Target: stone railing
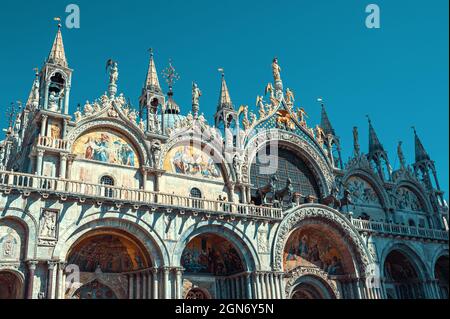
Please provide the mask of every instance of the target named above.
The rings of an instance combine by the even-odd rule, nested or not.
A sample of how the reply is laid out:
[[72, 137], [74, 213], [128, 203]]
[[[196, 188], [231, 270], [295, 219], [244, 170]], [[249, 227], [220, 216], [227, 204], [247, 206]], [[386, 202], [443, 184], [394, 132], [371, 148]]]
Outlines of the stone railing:
[[188, 197], [171, 194], [134, 189], [87, 183], [78, 181], [50, 178], [39, 176], [20, 173], [0, 171], [0, 188], [4, 190], [11, 190], [16, 189], [25, 193], [38, 192], [45, 194], [55, 194], [65, 197], [74, 197], [88, 199], [93, 199], [99, 202], [113, 202], [117, 204], [130, 204], [139, 207], [143, 206], [173, 208], [173, 209], [207, 213], [212, 214], [226, 215], [267, 219], [274, 220], [282, 220], [283, 214], [281, 209], [234, 203]]
[[356, 219], [352, 219], [351, 221], [354, 226], [360, 231], [373, 233], [377, 233], [383, 235], [404, 236], [402, 237], [418, 238], [436, 240], [449, 241], [449, 232], [444, 230], [421, 228], [395, 224], [378, 222]]
[[37, 146], [59, 150], [67, 151], [69, 146], [69, 142], [65, 140], [55, 138], [47, 136], [41, 136], [41, 134], [38, 138], [38, 142]]

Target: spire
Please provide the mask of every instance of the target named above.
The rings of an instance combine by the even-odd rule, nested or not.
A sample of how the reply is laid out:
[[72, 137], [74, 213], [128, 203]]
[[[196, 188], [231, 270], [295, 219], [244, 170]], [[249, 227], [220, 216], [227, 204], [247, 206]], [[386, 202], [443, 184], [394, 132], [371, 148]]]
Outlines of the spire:
[[218, 70], [222, 73], [222, 77], [221, 88], [220, 97], [218, 106], [218, 110], [225, 109], [233, 109], [233, 104], [230, 95], [225, 78], [225, 75], [223, 69]]
[[429, 161], [431, 160], [430, 157], [426, 151], [419, 137], [415, 128], [414, 126], [413, 128], [415, 136], [415, 159], [416, 163], [422, 161]]
[[174, 96], [173, 87], [176, 81], [178, 81], [180, 78], [179, 74], [176, 71], [172, 63], [172, 60], [169, 60], [169, 65], [163, 72], [163, 77], [166, 78], [166, 81], [169, 87], [169, 90], [167, 94], [168, 95], [168, 99], [165, 111], [165, 114], [179, 114], [180, 112], [180, 107], [175, 101], [173, 97]]
[[159, 81], [154, 60], [154, 56], [153, 51], [154, 50], [150, 49], [150, 58], [148, 70], [146, 80], [145, 87], [146, 89], [154, 91], [156, 93], [162, 93], [162, 92]]
[[378, 138], [369, 116], [367, 116], [369, 123], [369, 154], [375, 154], [375, 153], [380, 151], [384, 153], [385, 152], [383, 147]]
[[321, 127], [323, 130], [325, 135], [329, 135], [336, 136], [335, 131], [332, 126], [327, 113], [323, 99], [321, 99], [320, 97], [319, 102], [321, 102], [322, 109], [321, 118]]
[[47, 63], [49, 63], [57, 65], [68, 68], [68, 64], [66, 59], [63, 41], [62, 36], [61, 28], [61, 24], [58, 24], [58, 30], [55, 38], [53, 44], [51, 51], [48, 58]]

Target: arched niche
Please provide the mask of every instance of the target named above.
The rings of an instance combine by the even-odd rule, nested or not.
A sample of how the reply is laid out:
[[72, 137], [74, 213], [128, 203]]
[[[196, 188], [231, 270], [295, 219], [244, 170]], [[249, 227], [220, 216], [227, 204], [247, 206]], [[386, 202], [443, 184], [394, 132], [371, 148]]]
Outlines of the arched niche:
[[355, 275], [355, 262], [354, 257], [347, 243], [343, 240], [341, 235], [338, 230], [319, 220], [306, 220], [298, 225], [296, 229], [291, 234], [285, 245], [283, 259], [283, 268], [285, 272], [290, 272], [299, 267], [308, 268], [315, 268], [320, 270], [329, 275], [336, 276]]
[[103, 273], [110, 273], [117, 274], [141, 270], [148, 268], [152, 265], [151, 257], [140, 242], [130, 234], [117, 230], [105, 228], [93, 231], [88, 233], [76, 242], [69, 251], [67, 262], [78, 266], [81, 272], [92, 273], [99, 271]]
[[7, 299], [24, 299], [24, 281], [22, 277], [14, 271], [0, 269], [0, 300]]
[[417, 265], [417, 261], [412, 259], [403, 251], [399, 249], [394, 249], [389, 252], [384, 261], [383, 266], [383, 270], [385, 278], [385, 285], [387, 294], [389, 298], [398, 299], [420, 299], [425, 298], [425, 287], [424, 280], [421, 275]]
[[185, 275], [194, 275], [199, 274], [213, 276], [229, 276], [244, 272], [247, 267], [245, 267], [242, 255], [234, 245], [224, 237], [211, 233], [203, 233], [191, 239], [182, 253], [180, 265], [185, 269]]
[[18, 221], [14, 218], [4, 218], [0, 220], [0, 260], [3, 262], [13, 262], [17, 263], [24, 260], [26, 254], [27, 238], [27, 231], [25, 227]]
[[336, 294], [335, 287], [332, 287], [328, 281], [320, 277], [311, 274], [307, 274], [300, 277], [293, 286], [292, 291], [289, 295], [290, 299], [305, 299], [309, 300], [328, 299], [337, 299], [338, 297]]
[[437, 280], [437, 284], [439, 291], [438, 290], [439, 295], [438, 297], [442, 299], [448, 299], [449, 297], [449, 256], [447, 255], [441, 255], [437, 260], [434, 266], [434, 279]]
[[136, 148], [130, 140], [123, 134], [116, 130], [108, 128], [97, 129], [85, 132], [75, 140], [72, 146], [72, 152], [78, 159], [98, 162], [105, 164], [112, 164], [116, 165], [136, 168], [140, 167], [141, 158]]

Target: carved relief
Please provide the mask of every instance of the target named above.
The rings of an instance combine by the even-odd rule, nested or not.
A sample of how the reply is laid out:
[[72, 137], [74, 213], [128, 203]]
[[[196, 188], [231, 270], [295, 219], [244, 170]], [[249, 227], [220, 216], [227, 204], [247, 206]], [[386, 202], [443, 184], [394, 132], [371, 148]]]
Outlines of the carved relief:
[[353, 202], [357, 205], [371, 205], [380, 207], [382, 206], [377, 194], [373, 188], [366, 180], [353, 176], [346, 181], [346, 187], [350, 194]]
[[258, 252], [262, 254], [268, 253], [269, 251], [269, 242], [267, 232], [266, 230], [259, 230], [258, 233]]
[[58, 211], [52, 210], [43, 209], [41, 215], [40, 220], [38, 244], [42, 246], [55, 246], [57, 241], [58, 231], [57, 222], [58, 224]]
[[395, 197], [396, 201], [396, 207], [399, 209], [406, 210], [419, 211], [423, 211], [423, 209], [420, 201], [416, 194], [407, 188], [405, 187], [401, 187], [397, 189]]

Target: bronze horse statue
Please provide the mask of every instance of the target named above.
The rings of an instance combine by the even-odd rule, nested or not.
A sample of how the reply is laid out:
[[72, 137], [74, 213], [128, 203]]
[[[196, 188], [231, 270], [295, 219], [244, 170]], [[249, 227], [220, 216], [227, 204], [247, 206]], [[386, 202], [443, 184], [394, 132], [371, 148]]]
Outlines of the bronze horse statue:
[[322, 204], [326, 206], [332, 207], [335, 209], [339, 210], [343, 207], [350, 205], [354, 204], [353, 203], [351, 199], [351, 194], [346, 188], [344, 192], [344, 196], [342, 199], [338, 199], [337, 196], [338, 191], [337, 188], [333, 188], [330, 195], [322, 199]]
[[276, 175], [275, 175], [271, 177], [270, 182], [269, 184], [257, 190], [257, 198], [261, 205], [266, 204], [267, 204], [266, 197], [267, 194], [269, 193], [273, 193], [275, 189], [278, 179]]
[[286, 187], [283, 189], [276, 191], [274, 196], [275, 200], [281, 203], [287, 195], [288, 197], [289, 195], [289, 200], [291, 200], [292, 202], [293, 189], [291, 177], [287, 179]]

